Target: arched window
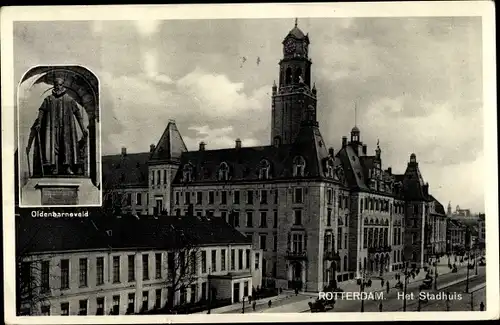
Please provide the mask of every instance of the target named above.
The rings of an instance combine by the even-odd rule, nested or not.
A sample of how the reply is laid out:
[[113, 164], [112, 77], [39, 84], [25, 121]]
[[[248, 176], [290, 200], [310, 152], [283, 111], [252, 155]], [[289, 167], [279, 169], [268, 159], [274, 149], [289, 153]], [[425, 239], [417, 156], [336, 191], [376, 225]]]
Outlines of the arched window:
[[219, 167], [218, 175], [218, 179], [221, 181], [225, 181], [229, 180], [229, 168], [227, 164], [228, 163], [222, 162]]
[[343, 267], [344, 271], [348, 271], [348, 269], [347, 256], [344, 256]]
[[374, 240], [375, 244], [374, 247], [378, 247], [379, 241], [379, 230], [380, 229], [376, 228], [374, 230]]
[[263, 179], [264, 180], [269, 179], [270, 165], [269, 161], [265, 159], [264, 159], [260, 162], [259, 173], [259, 179]]
[[303, 157], [299, 156], [298, 156], [294, 158], [293, 163], [293, 176], [296, 177], [300, 177], [304, 176], [305, 168], [305, 161]]
[[300, 83], [298, 82], [303, 81], [302, 72], [301, 68], [299, 68], [295, 71], [294, 82], [296, 83]]
[[189, 163], [185, 165], [184, 164], [183, 171], [183, 181], [186, 182], [191, 182], [193, 179], [193, 166]]
[[290, 67], [286, 69], [285, 79], [285, 83], [288, 85], [292, 83], [292, 70]]

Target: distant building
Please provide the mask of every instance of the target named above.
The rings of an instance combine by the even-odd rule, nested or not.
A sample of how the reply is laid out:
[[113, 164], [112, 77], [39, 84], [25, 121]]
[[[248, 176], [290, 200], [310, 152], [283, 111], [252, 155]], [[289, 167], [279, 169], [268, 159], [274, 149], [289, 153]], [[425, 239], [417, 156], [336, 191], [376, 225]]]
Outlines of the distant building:
[[466, 226], [461, 222], [455, 219], [449, 218], [447, 220], [447, 252], [451, 254], [456, 254], [465, 251], [466, 247]]
[[439, 202], [432, 196], [431, 197], [432, 200], [430, 206], [430, 210], [428, 226], [429, 229], [427, 239], [427, 243], [430, 247], [432, 254], [437, 255], [446, 253], [446, 249], [447, 231], [446, 227], [447, 225], [447, 219], [445, 211], [443, 205]]
[[468, 217], [466, 218], [473, 216], [471, 213], [470, 209], [461, 209], [459, 205], [457, 205], [455, 211], [452, 212], [451, 203], [452, 202], [449, 202], [447, 210], [447, 214], [448, 216], [459, 217]]
[[[29, 216], [17, 216], [17, 259], [20, 275], [18, 279], [18, 314], [24, 315], [117, 315], [143, 313], [168, 307], [208, 301], [210, 294], [213, 301], [225, 300], [230, 304], [252, 294], [252, 289], [261, 285], [262, 251], [253, 249], [247, 238], [219, 218], [193, 217], [186, 216], [182, 218], [166, 216], [157, 219], [149, 218], [140, 219], [125, 217], [115, 220], [109, 226], [90, 219], [77, 220], [73, 219], [33, 218]], [[189, 276], [179, 276], [191, 272]]]

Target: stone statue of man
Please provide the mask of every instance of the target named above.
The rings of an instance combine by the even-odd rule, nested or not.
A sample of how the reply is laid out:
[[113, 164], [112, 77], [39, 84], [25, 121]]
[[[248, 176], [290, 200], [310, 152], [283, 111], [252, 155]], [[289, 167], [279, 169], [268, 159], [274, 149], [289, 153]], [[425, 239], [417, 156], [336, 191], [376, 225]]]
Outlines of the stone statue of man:
[[[39, 114], [32, 128], [32, 133], [35, 133], [37, 137], [36, 146], [34, 154], [38, 159], [34, 158], [34, 175], [37, 168], [43, 175], [45, 166], [49, 166], [49, 172], [53, 175], [73, 175], [75, 171], [75, 167], [79, 160], [79, 140], [77, 137], [77, 131], [75, 117], [84, 139], [88, 136], [88, 132], [84, 126], [82, 115], [78, 104], [70, 95], [66, 93], [66, 89], [63, 85], [65, 81], [61, 78], [55, 78], [54, 83], [54, 87], [51, 94], [45, 98], [39, 110]], [[42, 165], [35, 168], [40, 163]]]

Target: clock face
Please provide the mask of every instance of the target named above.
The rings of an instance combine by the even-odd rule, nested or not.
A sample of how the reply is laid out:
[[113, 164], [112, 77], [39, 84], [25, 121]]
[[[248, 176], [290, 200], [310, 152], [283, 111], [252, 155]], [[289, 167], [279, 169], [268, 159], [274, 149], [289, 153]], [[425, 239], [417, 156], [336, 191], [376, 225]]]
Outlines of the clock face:
[[286, 53], [290, 53], [294, 51], [296, 46], [295, 45], [295, 44], [292, 39], [288, 40], [285, 44], [285, 51]]

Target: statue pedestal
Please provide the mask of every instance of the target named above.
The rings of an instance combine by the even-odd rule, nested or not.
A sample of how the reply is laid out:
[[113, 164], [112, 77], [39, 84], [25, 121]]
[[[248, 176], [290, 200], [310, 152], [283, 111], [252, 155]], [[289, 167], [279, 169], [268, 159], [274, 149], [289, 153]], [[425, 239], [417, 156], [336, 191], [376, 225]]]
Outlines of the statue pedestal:
[[22, 188], [21, 197], [21, 204], [24, 206], [92, 206], [99, 205], [100, 201], [100, 191], [94, 186], [89, 178], [75, 177], [73, 178], [61, 177], [55, 178], [33, 178], [29, 179], [26, 185]]

